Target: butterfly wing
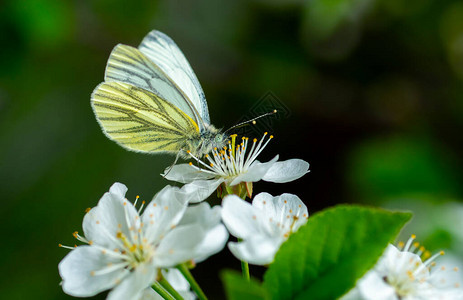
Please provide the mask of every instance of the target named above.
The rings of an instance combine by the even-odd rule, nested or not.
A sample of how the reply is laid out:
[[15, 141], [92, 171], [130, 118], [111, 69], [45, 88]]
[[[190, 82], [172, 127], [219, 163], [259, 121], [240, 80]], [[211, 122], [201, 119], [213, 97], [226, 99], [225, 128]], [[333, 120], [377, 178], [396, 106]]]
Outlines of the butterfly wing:
[[[145, 37], [139, 47], [140, 51], [144, 54], [162, 70], [167, 76], [171, 78], [184, 93], [195, 107], [204, 123], [210, 124], [210, 119], [206, 99], [204, 93], [200, 84], [190, 65], [181, 51], [172, 39], [163, 33], [155, 30], [153, 30]], [[166, 98], [169, 102], [172, 99]]]
[[198, 112], [192, 103], [187, 98], [187, 97], [171, 78], [166, 75], [161, 69], [136, 48], [130, 46], [119, 44], [113, 50], [108, 60], [105, 72], [105, 81], [110, 82], [110, 81], [125, 82], [152, 92], [161, 98], [165, 99], [175, 105], [202, 127], [202, 122]]
[[97, 119], [105, 134], [112, 140], [129, 150], [140, 152], [167, 152], [176, 153], [185, 146], [185, 141], [190, 138], [199, 134], [198, 125], [187, 115], [174, 105], [155, 94], [144, 89], [123, 82], [104, 82], [96, 87], [91, 98], [91, 103]]

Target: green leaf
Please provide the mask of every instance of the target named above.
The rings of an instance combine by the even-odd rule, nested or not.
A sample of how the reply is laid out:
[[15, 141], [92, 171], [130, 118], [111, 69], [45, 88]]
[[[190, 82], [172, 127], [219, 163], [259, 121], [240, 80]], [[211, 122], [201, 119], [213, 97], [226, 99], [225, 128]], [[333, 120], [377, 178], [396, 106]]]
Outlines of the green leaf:
[[227, 299], [232, 300], [252, 300], [267, 299], [265, 290], [260, 282], [256, 280], [251, 278], [250, 282], [246, 281], [240, 273], [234, 271], [226, 270], [220, 275], [224, 284], [227, 297]]
[[264, 285], [273, 299], [335, 299], [345, 294], [366, 271], [372, 267], [384, 250], [388, 243], [392, 241], [406, 222], [411, 218], [411, 214], [407, 213], [392, 212], [380, 209], [355, 206], [342, 205], [325, 210], [310, 217], [306, 225], [302, 227], [282, 245], [274, 261], [264, 276]]

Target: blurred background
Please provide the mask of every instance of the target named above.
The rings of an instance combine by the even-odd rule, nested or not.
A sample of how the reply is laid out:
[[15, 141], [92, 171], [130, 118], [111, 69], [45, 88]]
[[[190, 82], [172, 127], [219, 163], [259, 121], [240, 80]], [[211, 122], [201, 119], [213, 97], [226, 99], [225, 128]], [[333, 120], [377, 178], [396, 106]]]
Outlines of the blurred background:
[[[0, 225], [4, 232], [0, 249], [1, 274], [0, 291], [4, 299], [72, 299], [61, 291], [57, 264], [69, 251], [58, 247], [58, 243], [74, 246], [73, 231], [80, 231], [85, 209], [94, 205], [116, 180], [129, 186], [128, 199], [138, 196], [147, 201], [167, 183], [159, 174], [174, 161], [174, 157], [142, 155], [126, 151], [103, 136], [89, 104], [91, 91], [103, 78], [106, 60], [117, 42], [137, 46], [150, 30], [158, 29], [172, 37], [185, 54], [197, 75], [207, 96], [212, 123], [218, 127], [228, 128], [241, 120], [255, 116], [262, 108], [277, 107], [282, 113], [264, 121], [247, 133], [259, 137], [266, 129], [276, 137], [262, 154], [261, 160], [269, 159], [278, 153], [281, 159], [301, 158], [311, 163], [311, 172], [301, 179], [287, 184], [256, 183], [254, 192], [266, 191], [276, 195], [286, 192], [298, 194], [307, 205], [311, 214], [338, 203], [355, 203], [414, 211], [416, 217], [403, 231], [403, 240], [413, 233], [431, 250], [445, 249], [451, 258], [463, 260], [462, 154], [463, 150], [463, 2], [450, 0], [354, 0], [148, 1], [69, 1], [35, 0], [23, 1], [5, 0], [0, 5], [0, 187], [1, 194]], [[218, 270], [224, 267], [239, 269], [240, 263], [226, 250], [197, 266], [193, 273], [212, 300], [223, 296]], [[251, 266], [251, 273], [259, 275], [263, 270]], [[212, 196], [209, 203], [219, 204]]]

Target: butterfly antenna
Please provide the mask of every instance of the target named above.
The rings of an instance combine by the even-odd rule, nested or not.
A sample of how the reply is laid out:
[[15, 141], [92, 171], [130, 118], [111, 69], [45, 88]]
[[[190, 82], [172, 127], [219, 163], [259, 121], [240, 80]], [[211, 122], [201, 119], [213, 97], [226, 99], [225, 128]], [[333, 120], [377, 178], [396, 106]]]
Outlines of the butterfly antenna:
[[237, 128], [245, 126], [250, 124], [254, 125], [256, 124], [256, 120], [261, 118], [264, 117], [278, 113], [277, 112], [277, 110], [275, 109], [271, 112], [269, 112], [254, 118], [250, 120], [245, 121], [237, 124], [231, 127], [224, 132], [225, 133], [235, 128]]

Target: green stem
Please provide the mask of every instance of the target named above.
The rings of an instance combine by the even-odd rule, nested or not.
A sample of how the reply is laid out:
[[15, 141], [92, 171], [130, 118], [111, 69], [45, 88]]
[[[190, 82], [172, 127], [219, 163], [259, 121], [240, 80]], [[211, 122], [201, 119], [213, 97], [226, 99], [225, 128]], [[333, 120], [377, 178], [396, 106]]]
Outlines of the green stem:
[[242, 274], [245, 279], [249, 282], [250, 280], [249, 266], [247, 262], [243, 261], [241, 261]]
[[177, 300], [169, 294], [162, 286], [159, 282], [156, 281], [152, 286], [153, 289], [163, 298], [167, 300]]
[[191, 287], [196, 294], [200, 300], [207, 300], [206, 296], [190, 272], [188, 268], [185, 264], [181, 264], [177, 266], [177, 268], [182, 274], [189, 283]]
[[172, 286], [164, 277], [160, 277], [162, 278], [159, 281], [160, 285], [176, 299], [179, 300], [184, 300], [184, 299]]

